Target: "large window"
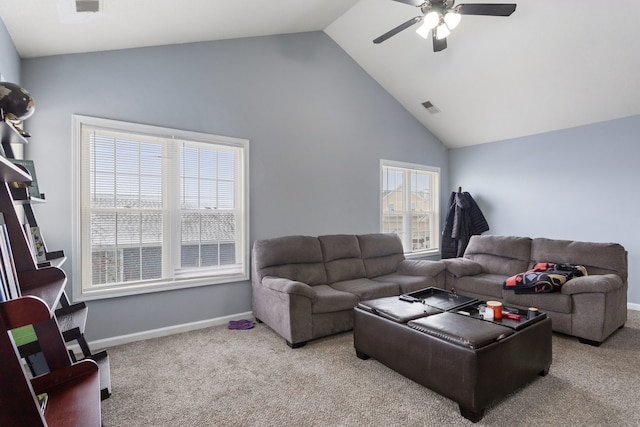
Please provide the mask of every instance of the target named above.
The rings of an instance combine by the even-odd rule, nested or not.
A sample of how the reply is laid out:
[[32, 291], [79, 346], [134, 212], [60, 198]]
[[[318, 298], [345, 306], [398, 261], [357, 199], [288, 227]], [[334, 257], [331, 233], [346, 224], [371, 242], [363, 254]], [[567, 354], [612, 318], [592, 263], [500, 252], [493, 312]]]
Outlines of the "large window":
[[395, 233], [399, 235], [403, 243], [405, 253], [424, 253], [437, 252], [439, 248], [439, 168], [405, 163], [381, 160], [381, 231], [385, 233]]
[[78, 299], [98, 298], [182, 287], [204, 285], [248, 279], [248, 141], [238, 139], [74, 115], [75, 192], [75, 204], [74, 293]]

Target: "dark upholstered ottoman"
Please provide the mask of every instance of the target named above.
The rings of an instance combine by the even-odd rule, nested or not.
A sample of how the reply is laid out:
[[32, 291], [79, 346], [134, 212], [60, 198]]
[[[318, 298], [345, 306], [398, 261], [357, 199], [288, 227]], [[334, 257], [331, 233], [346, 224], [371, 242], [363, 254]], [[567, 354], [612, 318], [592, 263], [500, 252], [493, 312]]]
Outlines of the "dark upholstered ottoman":
[[485, 409], [493, 403], [525, 385], [539, 375], [547, 375], [552, 359], [551, 319], [545, 317], [519, 330], [452, 312], [443, 312], [419, 303], [410, 303], [387, 298], [360, 303], [355, 309], [354, 324], [354, 344], [357, 356], [362, 359], [373, 358], [406, 377], [458, 403], [462, 416], [476, 423], [483, 417]]

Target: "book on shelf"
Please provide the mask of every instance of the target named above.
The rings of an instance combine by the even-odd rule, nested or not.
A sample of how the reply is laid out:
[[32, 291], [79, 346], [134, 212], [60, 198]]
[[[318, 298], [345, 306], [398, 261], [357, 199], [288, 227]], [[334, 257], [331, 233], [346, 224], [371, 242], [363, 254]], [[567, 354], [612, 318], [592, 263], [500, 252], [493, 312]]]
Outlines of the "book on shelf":
[[37, 336], [34, 329], [33, 325], [27, 325], [13, 329], [10, 331], [13, 338], [15, 344], [18, 348], [32, 342], [37, 341]]
[[3, 215], [0, 212], [0, 279], [5, 287], [7, 299], [12, 299], [20, 297], [21, 293], [17, 276], [16, 268], [14, 263], [9, 236]]
[[15, 182], [11, 184], [15, 187], [25, 187], [28, 189], [30, 197], [41, 198], [41, 194], [39, 190], [35, 169], [34, 163], [32, 160], [20, 159], [10, 159], [14, 164], [30, 174], [32, 180], [30, 184], [24, 183]]
[[27, 223], [26, 222], [23, 224], [23, 228], [29, 248], [35, 257], [36, 256], [35, 241], [31, 232], [31, 226]]
[[8, 300], [7, 295], [6, 297], [6, 292], [4, 283], [0, 283], [0, 302], [3, 302]]
[[44, 240], [42, 239], [42, 235], [40, 232], [40, 227], [32, 227], [28, 224], [25, 224], [24, 226], [27, 237], [31, 251], [36, 260], [39, 264], [47, 261], [47, 254], [45, 250]]
[[45, 411], [48, 400], [48, 394], [46, 393], [40, 393], [42, 394], [38, 394], [37, 397], [40, 409], [43, 413]]

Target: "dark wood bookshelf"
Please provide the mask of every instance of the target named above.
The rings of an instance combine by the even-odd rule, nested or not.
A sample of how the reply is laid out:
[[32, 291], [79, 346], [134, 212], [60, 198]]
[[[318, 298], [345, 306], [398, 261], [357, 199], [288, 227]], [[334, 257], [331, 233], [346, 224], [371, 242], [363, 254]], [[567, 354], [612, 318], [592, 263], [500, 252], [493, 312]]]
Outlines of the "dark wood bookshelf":
[[[11, 248], [11, 253], [20, 291], [23, 297], [36, 297], [47, 306], [58, 326], [58, 331], [65, 343], [77, 342], [81, 349], [83, 360], [91, 360], [96, 362], [100, 368], [100, 399], [107, 399], [111, 394], [111, 385], [109, 359], [106, 351], [92, 352], [84, 336], [88, 307], [83, 303], [71, 303], [65, 292], [67, 277], [61, 267], [67, 259], [63, 250], [48, 250], [43, 237], [32, 205], [45, 203], [44, 194], [34, 197], [27, 186], [33, 179], [28, 170], [14, 164], [12, 144], [27, 144], [26, 140], [14, 126], [0, 120], [0, 131], [3, 155], [0, 155], [0, 209]], [[27, 343], [18, 347], [17, 352], [27, 363], [33, 377], [38, 377], [48, 372], [46, 363], [42, 365], [33, 349], [39, 347], [31, 343]], [[34, 249], [34, 231], [37, 227], [38, 240], [44, 255], [39, 252], [37, 256]], [[76, 354], [70, 352], [73, 363], [77, 361]], [[7, 354], [3, 351], [3, 358]]]
[[[23, 297], [0, 303], [0, 352], [2, 359], [0, 370], [3, 386], [0, 390], [0, 426], [59, 426], [64, 427], [72, 425], [101, 427], [100, 378], [98, 364], [92, 360], [85, 360], [75, 363], [71, 360], [55, 319], [48, 307], [42, 300], [32, 297]], [[31, 378], [26, 372], [19, 353], [11, 337], [10, 330], [32, 324], [38, 343], [38, 349], [43, 355], [49, 368], [48, 372]], [[45, 409], [40, 408], [37, 396], [45, 392], [49, 398]]]
[[[88, 310], [84, 303], [71, 304], [65, 292], [67, 277], [61, 266], [66, 260], [63, 250], [48, 252], [31, 205], [45, 202], [44, 197], [33, 197], [26, 185], [32, 182], [32, 177], [27, 170], [15, 165], [12, 144], [27, 144], [25, 137], [12, 124], [0, 121], [1, 150], [0, 155], [0, 213], [4, 222], [1, 239], [9, 239], [1, 248], [9, 253], [1, 260], [5, 269], [9, 266], [16, 274], [21, 297], [13, 296], [0, 304], [0, 376], [4, 385], [0, 389], [0, 408], [11, 408], [11, 411], [0, 411], [0, 425], [59, 426], [77, 425], [88, 426], [101, 426], [100, 400], [109, 397], [111, 391], [109, 359], [105, 351], [92, 354], [84, 336]], [[24, 333], [18, 343], [10, 337], [12, 329], [30, 325], [33, 331]], [[77, 341], [84, 357], [81, 361], [66, 347], [70, 341]], [[34, 251], [34, 234], [38, 235], [44, 254]], [[48, 402], [45, 408], [40, 407], [37, 395], [47, 393]], [[11, 255], [11, 263], [6, 260]]]

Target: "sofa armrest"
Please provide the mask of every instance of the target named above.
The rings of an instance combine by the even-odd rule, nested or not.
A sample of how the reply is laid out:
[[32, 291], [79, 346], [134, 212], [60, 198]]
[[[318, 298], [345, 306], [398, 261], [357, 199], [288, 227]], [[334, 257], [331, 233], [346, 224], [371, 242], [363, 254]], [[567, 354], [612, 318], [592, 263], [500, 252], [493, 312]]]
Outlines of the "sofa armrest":
[[435, 277], [445, 270], [445, 265], [442, 261], [420, 260], [408, 260], [404, 259], [398, 264], [397, 273], [416, 276]]
[[567, 281], [561, 288], [561, 293], [571, 295], [571, 294], [586, 293], [606, 293], [620, 288], [624, 286], [622, 279], [617, 274], [604, 274], [600, 275], [596, 275], [577, 277]]
[[278, 277], [271, 276], [267, 276], [262, 279], [262, 285], [269, 289], [282, 293], [298, 295], [306, 297], [312, 300], [316, 298], [316, 293], [310, 285], [300, 282]]
[[459, 257], [460, 258], [454, 258], [446, 259], [442, 261], [445, 265], [447, 271], [456, 277], [470, 276], [479, 274], [483, 272], [482, 265], [470, 259]]

